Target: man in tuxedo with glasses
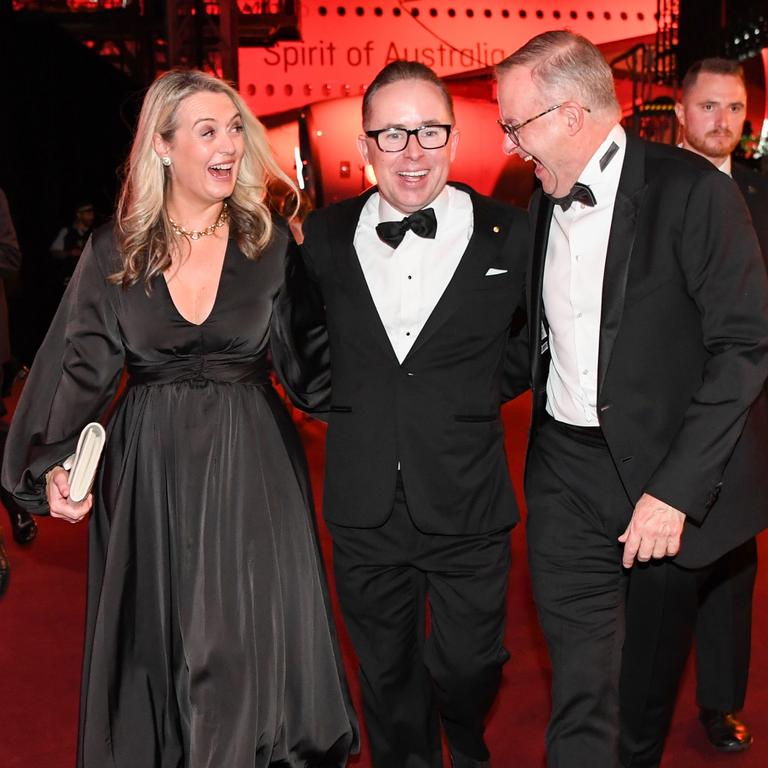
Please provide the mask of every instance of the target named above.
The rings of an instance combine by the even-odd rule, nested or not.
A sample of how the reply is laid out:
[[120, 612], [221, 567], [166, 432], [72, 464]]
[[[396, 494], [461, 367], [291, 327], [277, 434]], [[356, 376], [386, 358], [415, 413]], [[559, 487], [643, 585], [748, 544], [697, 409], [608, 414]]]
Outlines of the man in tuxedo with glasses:
[[527, 388], [527, 373], [507, 365], [508, 377], [502, 381], [507, 353], [515, 360], [527, 236], [525, 214], [446, 180], [459, 143], [451, 97], [435, 73], [418, 62], [393, 62], [380, 72], [365, 93], [359, 150], [376, 175], [377, 186], [360, 196], [311, 214], [304, 225], [303, 263], [320, 292], [330, 348], [330, 385], [324, 512], [334, 543], [334, 572], [344, 617], [359, 660], [365, 715], [374, 768], [442, 768], [441, 725], [456, 768], [490, 766], [490, 756], [483, 737], [485, 717], [496, 696], [507, 652], [503, 645], [510, 530], [519, 517], [509, 478], [499, 411], [502, 399]]
[[[768, 430], [768, 400], [763, 393], [768, 364], [768, 284], [760, 250], [744, 201], [731, 181], [702, 158], [680, 149], [643, 141], [624, 132], [611, 69], [593, 43], [566, 30], [538, 34], [497, 66], [499, 104], [505, 151], [532, 162], [541, 185], [531, 200], [532, 247], [527, 277], [528, 318], [533, 410], [526, 475], [527, 535], [533, 592], [553, 666], [552, 712], [547, 732], [547, 761], [552, 768], [635, 768], [659, 765], [670, 689], [675, 690], [687, 649], [684, 628], [696, 610], [687, 569], [703, 567], [768, 525], [765, 434]], [[629, 646], [633, 663], [621, 665]]]

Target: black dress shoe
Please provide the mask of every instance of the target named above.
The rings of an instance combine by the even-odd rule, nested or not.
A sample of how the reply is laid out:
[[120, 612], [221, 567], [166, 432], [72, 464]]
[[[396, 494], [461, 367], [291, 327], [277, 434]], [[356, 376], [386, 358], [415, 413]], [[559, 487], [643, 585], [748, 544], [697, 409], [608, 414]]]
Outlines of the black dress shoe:
[[744, 751], [751, 746], [753, 739], [748, 727], [733, 713], [705, 709], [701, 708], [699, 718], [705, 729], [709, 741], [716, 749], [726, 752], [733, 752]]
[[4, 546], [2, 531], [0, 529], [0, 598], [5, 593], [10, 579], [10, 566]]
[[4, 488], [0, 492], [0, 499], [8, 512], [12, 527], [12, 534], [15, 542], [20, 545], [28, 544], [37, 536], [37, 525], [30, 513], [16, 503], [11, 495]]

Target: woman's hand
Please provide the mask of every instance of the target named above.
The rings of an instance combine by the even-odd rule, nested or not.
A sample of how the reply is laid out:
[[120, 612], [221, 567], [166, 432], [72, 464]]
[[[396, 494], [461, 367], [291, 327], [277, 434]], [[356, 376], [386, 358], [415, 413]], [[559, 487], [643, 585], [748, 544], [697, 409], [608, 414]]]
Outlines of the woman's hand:
[[82, 502], [74, 503], [69, 500], [69, 472], [58, 466], [49, 471], [46, 477], [46, 492], [50, 513], [54, 517], [62, 518], [72, 523], [80, 522], [90, 510], [93, 502], [91, 492]]

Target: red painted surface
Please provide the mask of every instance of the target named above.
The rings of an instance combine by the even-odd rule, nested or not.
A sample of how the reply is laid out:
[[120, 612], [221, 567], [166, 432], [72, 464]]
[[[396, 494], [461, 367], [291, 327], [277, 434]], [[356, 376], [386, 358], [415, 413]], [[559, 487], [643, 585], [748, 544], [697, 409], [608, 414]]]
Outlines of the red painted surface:
[[541, 0], [514, 2], [503, 0], [447, 0], [361, 0], [326, 2], [319, 0], [301, 2], [301, 42], [282, 42], [270, 48], [240, 48], [240, 87], [252, 110], [259, 115], [274, 114], [320, 100], [360, 94], [381, 67], [395, 59], [419, 59], [442, 76], [492, 66], [540, 31], [567, 27], [598, 43], [655, 34], [656, 0], [592, 0], [577, 2], [566, 0]]

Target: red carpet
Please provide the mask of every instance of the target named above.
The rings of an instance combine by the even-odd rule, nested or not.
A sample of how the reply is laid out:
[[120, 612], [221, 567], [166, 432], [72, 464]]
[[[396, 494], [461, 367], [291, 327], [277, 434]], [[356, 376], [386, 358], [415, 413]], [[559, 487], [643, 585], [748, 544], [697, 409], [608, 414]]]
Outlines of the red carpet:
[[[40, 534], [31, 547], [22, 549], [12, 542], [5, 514], [1, 518], [12, 567], [12, 577], [8, 593], [0, 603], [0, 768], [73, 768], [75, 757], [78, 688], [83, 625], [86, 541], [86, 528], [47, 518], [39, 519]], [[525, 560], [524, 533], [520, 527], [513, 534], [513, 565], [509, 585], [507, 646], [513, 655], [505, 670], [503, 687], [488, 727], [488, 740], [493, 753], [495, 768], [541, 768], [543, 764], [543, 735], [548, 709], [548, 665], [531, 600]], [[691, 671], [686, 676], [662, 768], [755, 768], [768, 764], [768, 621], [762, 608], [767, 600], [765, 579], [759, 575], [753, 633], [753, 656], [750, 689], [744, 715], [755, 735], [755, 745], [746, 754], [722, 755], [708, 746], [696, 719]], [[505, 409], [509, 457], [517, 490], [519, 491], [529, 402], [526, 397]], [[307, 447], [315, 492], [321, 488], [323, 428], [316, 421], [298, 420]], [[342, 629], [341, 635], [355, 696], [357, 691], [352, 653]], [[371, 768], [365, 743], [362, 754], [351, 762], [352, 768]], [[327, 557], [330, 545], [324, 532], [323, 548]], [[761, 544], [761, 557], [768, 557], [765, 543]]]

